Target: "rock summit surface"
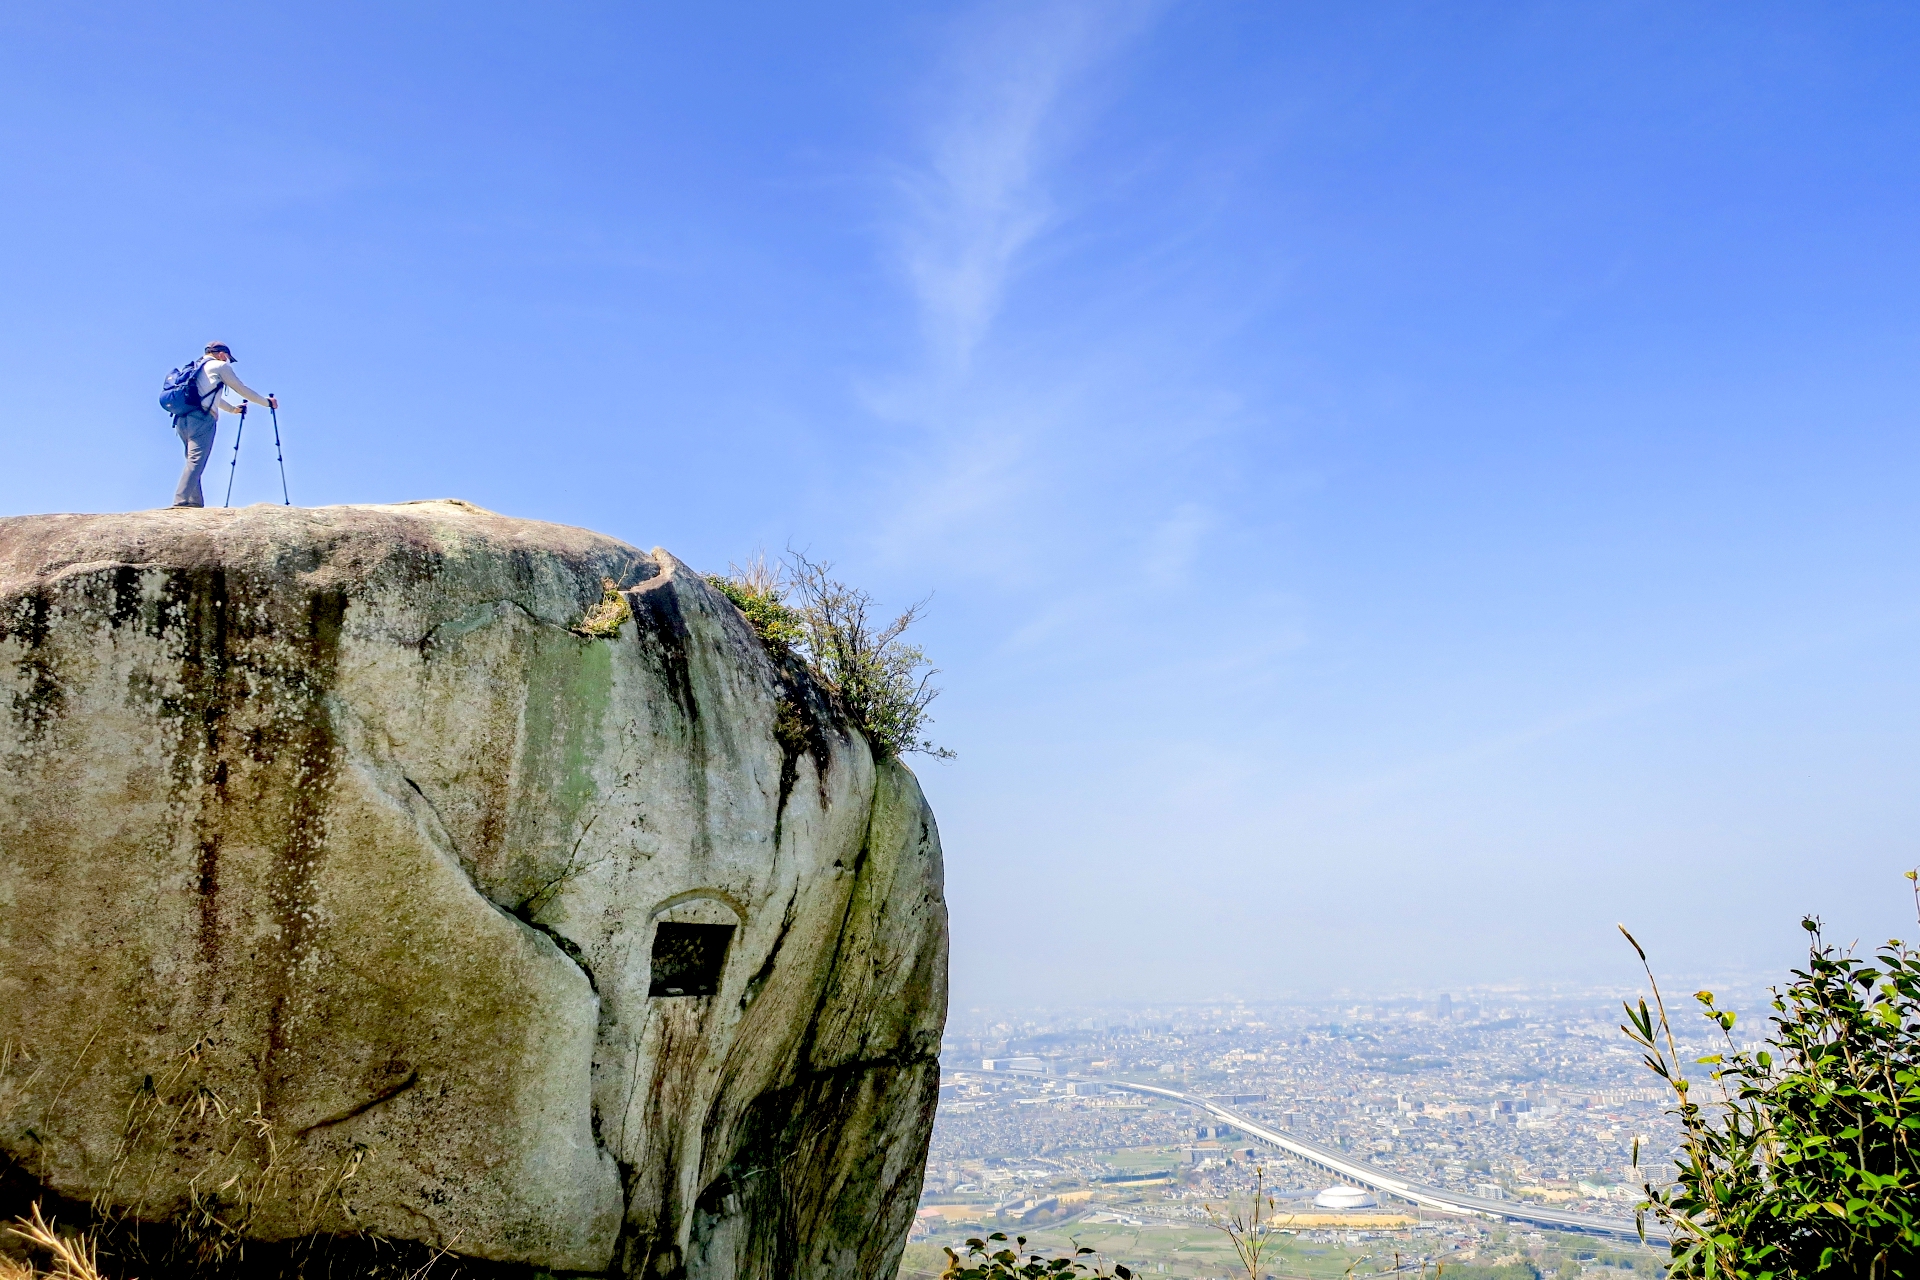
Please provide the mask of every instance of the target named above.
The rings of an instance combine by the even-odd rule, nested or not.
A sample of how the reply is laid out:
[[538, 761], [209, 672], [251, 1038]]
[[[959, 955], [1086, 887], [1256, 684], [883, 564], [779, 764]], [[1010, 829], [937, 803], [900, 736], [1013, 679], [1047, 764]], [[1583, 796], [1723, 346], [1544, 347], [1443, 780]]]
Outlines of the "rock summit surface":
[[912, 772], [873, 755], [799, 663], [768, 653], [733, 605], [680, 562], [593, 533], [438, 503], [11, 517], [0, 532], [0, 1153], [45, 1191], [161, 1223], [201, 1209], [252, 1240], [360, 1233], [554, 1271], [659, 1278], [889, 1276], [916, 1205], [937, 1090], [948, 946], [938, 832]]

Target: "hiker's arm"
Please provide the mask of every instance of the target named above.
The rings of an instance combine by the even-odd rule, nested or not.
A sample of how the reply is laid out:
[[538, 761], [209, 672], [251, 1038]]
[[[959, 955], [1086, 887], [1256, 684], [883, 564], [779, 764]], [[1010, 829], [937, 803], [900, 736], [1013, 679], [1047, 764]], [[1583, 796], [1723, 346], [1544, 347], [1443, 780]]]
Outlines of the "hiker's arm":
[[[247, 387], [234, 373], [230, 364], [219, 368], [217, 376], [223, 384], [252, 403], [265, 407], [269, 406], [269, 399]], [[232, 409], [228, 412], [237, 412], [237, 409]]]

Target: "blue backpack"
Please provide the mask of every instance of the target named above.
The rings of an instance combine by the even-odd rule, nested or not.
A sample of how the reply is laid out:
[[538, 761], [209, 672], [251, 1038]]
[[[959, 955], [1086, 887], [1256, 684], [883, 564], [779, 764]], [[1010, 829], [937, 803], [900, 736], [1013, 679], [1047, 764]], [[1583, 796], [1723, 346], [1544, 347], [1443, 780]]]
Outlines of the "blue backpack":
[[160, 407], [175, 419], [189, 413], [205, 413], [205, 407], [196, 387], [197, 376], [208, 359], [204, 356], [188, 365], [178, 368], [169, 373], [163, 381], [162, 391], [159, 401]]

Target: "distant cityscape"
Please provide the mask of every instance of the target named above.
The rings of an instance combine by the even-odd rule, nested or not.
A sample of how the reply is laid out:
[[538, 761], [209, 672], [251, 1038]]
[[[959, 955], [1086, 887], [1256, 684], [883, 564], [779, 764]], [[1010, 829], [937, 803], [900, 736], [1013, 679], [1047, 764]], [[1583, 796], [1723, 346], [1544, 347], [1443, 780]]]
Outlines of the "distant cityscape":
[[[1218, 1102], [1264, 1127], [1303, 1138], [1410, 1181], [1516, 1206], [1549, 1206], [1615, 1223], [1631, 1219], [1645, 1182], [1667, 1182], [1678, 1138], [1667, 1096], [1620, 1032], [1619, 994], [1498, 992], [1293, 1004], [1237, 1002], [1024, 1013], [956, 1008], [943, 1047], [943, 1080], [917, 1240], [952, 1243], [987, 1229], [1132, 1231], [1135, 1261], [1171, 1274], [1227, 1274], [1141, 1228], [1195, 1224], [1252, 1189], [1257, 1170], [1294, 1245], [1348, 1263], [1385, 1239], [1455, 1267], [1475, 1258], [1528, 1257], [1546, 1274], [1658, 1273], [1663, 1248], [1514, 1228], [1491, 1216], [1435, 1214], [1333, 1182], [1324, 1169], [1278, 1151], [1191, 1107], [1091, 1082], [1090, 1077], [1156, 1084]], [[1291, 1274], [1316, 1275], [1302, 1254]]]

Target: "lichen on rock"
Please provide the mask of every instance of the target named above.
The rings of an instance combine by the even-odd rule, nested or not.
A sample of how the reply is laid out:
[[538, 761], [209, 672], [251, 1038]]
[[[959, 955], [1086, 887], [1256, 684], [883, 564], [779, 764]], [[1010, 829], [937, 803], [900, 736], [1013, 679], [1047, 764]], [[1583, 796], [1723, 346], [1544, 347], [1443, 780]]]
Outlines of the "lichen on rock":
[[[585, 532], [438, 502], [0, 519], [0, 1039], [17, 1058], [0, 1076], [0, 1151], [35, 1188], [155, 1221], [183, 1214], [219, 1161], [239, 1162], [225, 1208], [259, 1241], [351, 1231], [553, 1270], [662, 1278], [889, 1275], [916, 1203], [936, 1091], [947, 973], [939, 836], [911, 772], [874, 754], [795, 664], [773, 662], [735, 608], [677, 560]], [[132, 1122], [175, 1095], [202, 1100], [168, 1128]]]

